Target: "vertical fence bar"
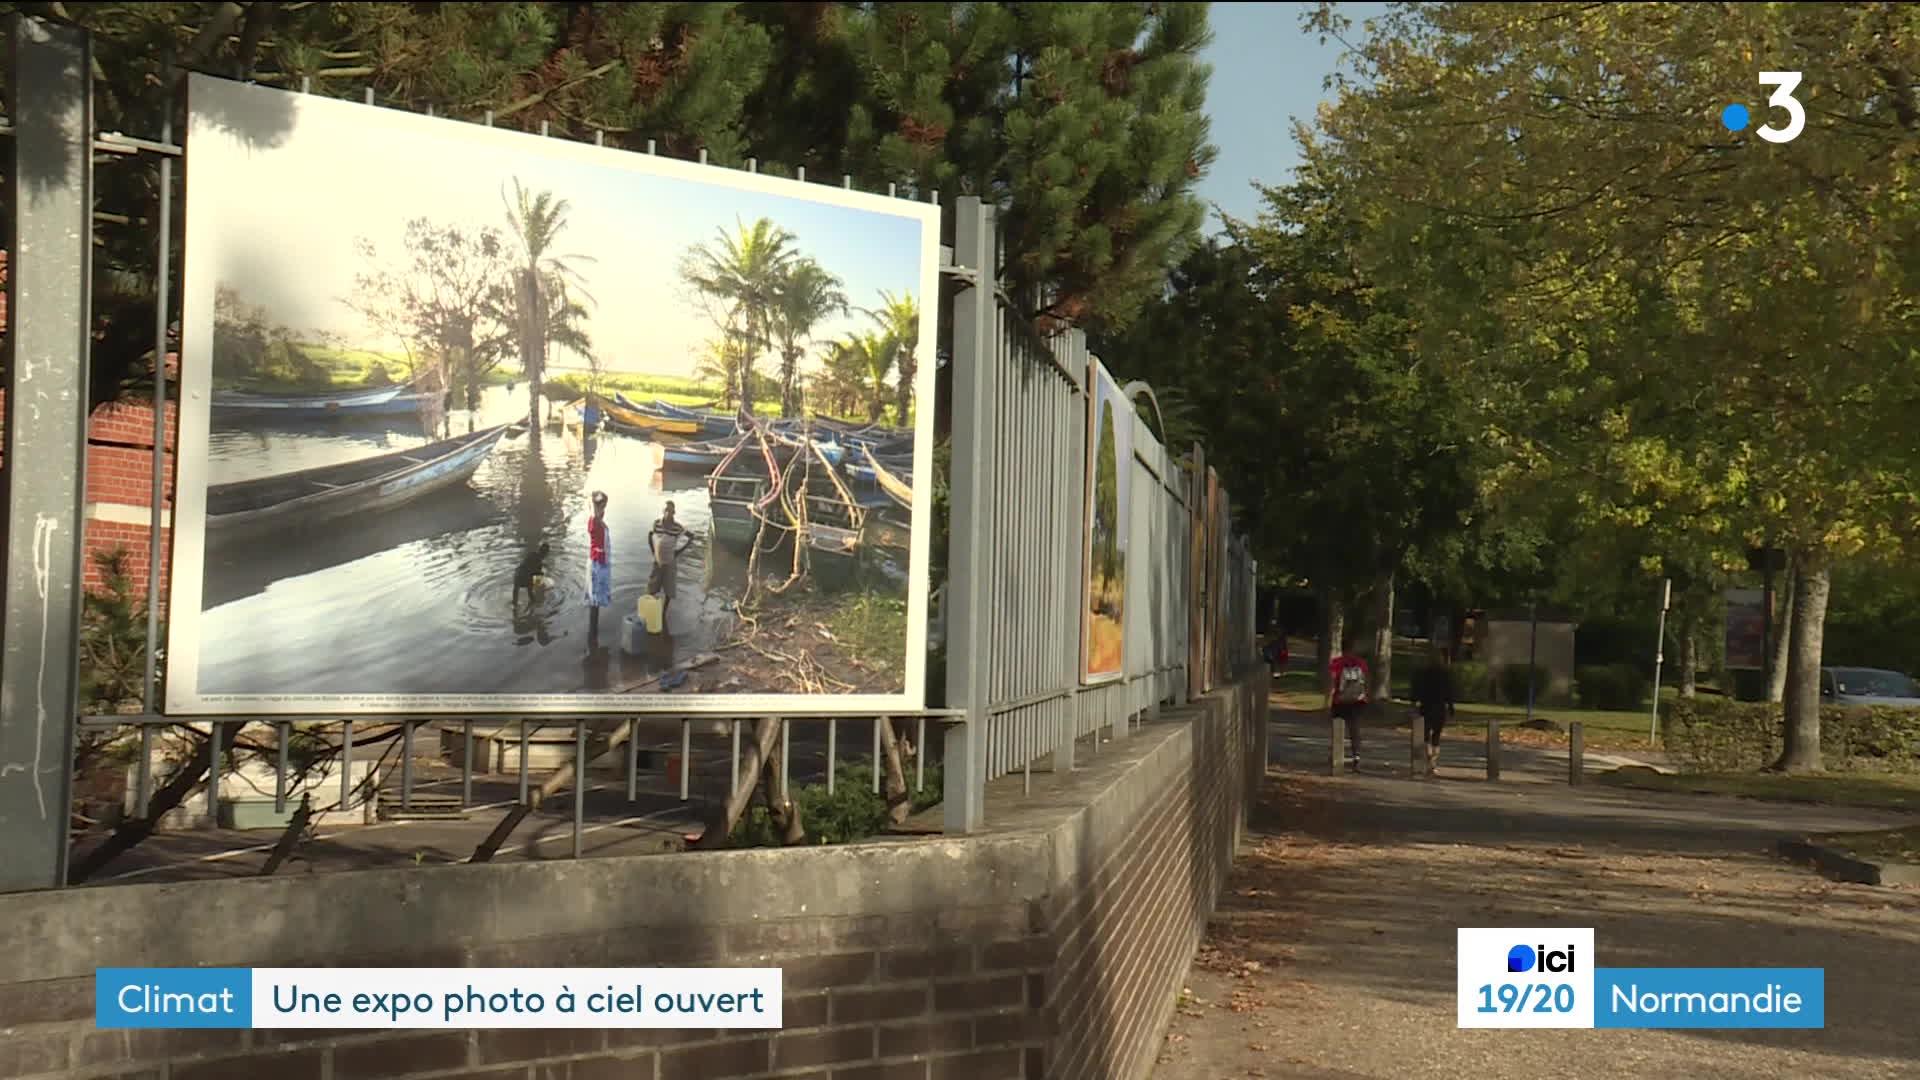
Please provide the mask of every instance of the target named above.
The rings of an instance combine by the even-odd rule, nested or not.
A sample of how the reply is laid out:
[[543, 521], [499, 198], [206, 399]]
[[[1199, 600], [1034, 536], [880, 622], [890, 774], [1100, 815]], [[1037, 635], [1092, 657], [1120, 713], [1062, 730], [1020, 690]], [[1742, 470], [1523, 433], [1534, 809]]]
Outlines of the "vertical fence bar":
[[349, 719], [343, 722], [341, 760], [341, 784], [340, 809], [344, 811], [349, 810], [352, 804], [352, 764], [353, 742], [353, 721]]
[[961, 723], [948, 727], [945, 746], [944, 829], [951, 834], [978, 830], [984, 817], [985, 724], [987, 719], [987, 638], [984, 625], [989, 603], [988, 537], [982, 524], [992, 509], [993, 424], [991, 336], [996, 308], [992, 210], [974, 196], [956, 200], [955, 262], [974, 272], [975, 281], [954, 299], [951, 447], [947, 701], [964, 711]]
[[826, 788], [829, 795], [834, 794], [836, 781], [837, 741], [838, 717], [830, 718], [828, 729], [827, 768]]
[[224, 725], [217, 720], [210, 724], [208, 783], [206, 803], [210, 828], [217, 828], [219, 821], [219, 794], [222, 763], [221, 742]]
[[587, 785], [587, 750], [588, 734], [585, 720], [575, 722], [575, 754], [574, 799], [572, 831], [572, 858], [579, 859], [582, 854], [583, 827], [585, 794]]
[[679, 797], [682, 802], [688, 801], [690, 796], [690, 754], [691, 750], [690, 733], [690, 720], [683, 718], [681, 725], [679, 768]]
[[736, 718], [730, 723], [731, 733], [731, 779], [729, 793], [730, 797], [738, 792], [740, 783], [740, 757], [741, 745], [740, 722]]
[[472, 718], [465, 718], [462, 725], [463, 753], [461, 805], [463, 809], [470, 807], [473, 802], [472, 792], [474, 769], [473, 765], [474, 753], [474, 724]]
[[402, 727], [402, 761], [401, 806], [403, 811], [410, 810], [413, 781], [413, 752], [414, 720], [404, 720]]
[[283, 721], [276, 724], [277, 747], [275, 787], [275, 814], [284, 813], [286, 809], [287, 793], [287, 778], [289, 759], [290, 723]]
[[89, 389], [92, 175], [92, 50], [85, 32], [14, 14], [6, 22], [11, 56], [4, 92], [14, 127], [5, 182], [9, 215], [7, 296], [11, 318], [5, 337], [6, 581], [0, 607], [6, 655], [0, 670], [0, 849], [0, 892], [63, 886], [67, 875], [73, 753], [76, 742], [77, 643], [83, 591], [83, 510]]
[[519, 754], [518, 769], [519, 793], [518, 800], [520, 805], [525, 806], [529, 805], [529, 738], [526, 719], [523, 717], [519, 719]]
[[872, 789], [875, 794], [880, 794], [882, 790], [881, 779], [882, 769], [882, 719], [875, 717], [872, 722], [872, 752], [871, 760], [872, 782]]
[[[142, 722], [140, 729], [140, 759], [137, 764], [135, 813], [144, 817], [152, 795], [153, 725]], [[284, 772], [284, 753], [282, 767]]]
[[926, 753], [926, 732], [927, 724], [926, 717], [923, 715], [918, 718], [915, 748], [916, 774], [914, 791], [918, 792], [924, 789]]
[[[158, 712], [156, 646], [159, 639], [159, 600], [161, 569], [165, 564], [162, 541], [166, 461], [167, 352], [171, 237], [172, 158], [162, 153], [159, 160], [158, 225], [154, 327], [154, 388], [147, 588], [147, 617], [143, 687], [144, 710], [150, 714]], [[162, 121], [160, 143], [172, 143], [172, 114], [169, 108]]]
[[629, 718], [629, 737], [627, 743], [626, 798], [629, 805], [637, 800], [637, 790], [639, 726], [638, 718]]
[[[793, 729], [793, 720], [789, 718], [782, 721], [782, 728], [780, 742], [780, 789], [783, 796], [791, 798], [790, 748]], [[685, 775], [683, 766], [683, 784]]]

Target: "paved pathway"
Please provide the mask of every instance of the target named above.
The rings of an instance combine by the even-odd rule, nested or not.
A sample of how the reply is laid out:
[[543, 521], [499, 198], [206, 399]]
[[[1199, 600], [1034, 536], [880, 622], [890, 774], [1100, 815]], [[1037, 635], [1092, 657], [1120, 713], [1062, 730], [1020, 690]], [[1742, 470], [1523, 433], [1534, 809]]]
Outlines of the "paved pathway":
[[[1275, 712], [1274, 763], [1247, 844], [1189, 981], [1155, 1074], [1157, 1080], [1480, 1078], [1864, 1078], [1920, 1076], [1920, 892], [1834, 884], [1770, 855], [1776, 837], [1799, 832], [1880, 827], [1909, 820], [1898, 815], [1564, 784], [1547, 765], [1530, 770], [1516, 753], [1499, 784], [1477, 779], [1465, 754], [1447, 756], [1436, 781], [1385, 775], [1389, 763], [1405, 772], [1408, 740], [1381, 738], [1373, 775], [1325, 777], [1324, 724]], [[1813, 966], [1827, 969], [1827, 1029], [1807, 1032], [1462, 1031], [1454, 1023], [1454, 929], [1464, 925], [1592, 925], [1600, 961], [1611, 966]]]

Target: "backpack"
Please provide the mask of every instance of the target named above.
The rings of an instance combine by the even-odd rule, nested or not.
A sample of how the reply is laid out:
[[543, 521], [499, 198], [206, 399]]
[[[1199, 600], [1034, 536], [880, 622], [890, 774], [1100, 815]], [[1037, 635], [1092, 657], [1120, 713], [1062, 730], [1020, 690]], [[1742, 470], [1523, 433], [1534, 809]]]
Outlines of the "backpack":
[[1364, 668], [1357, 664], [1349, 664], [1340, 669], [1333, 699], [1339, 704], [1353, 704], [1361, 701], [1365, 698], [1367, 677]]

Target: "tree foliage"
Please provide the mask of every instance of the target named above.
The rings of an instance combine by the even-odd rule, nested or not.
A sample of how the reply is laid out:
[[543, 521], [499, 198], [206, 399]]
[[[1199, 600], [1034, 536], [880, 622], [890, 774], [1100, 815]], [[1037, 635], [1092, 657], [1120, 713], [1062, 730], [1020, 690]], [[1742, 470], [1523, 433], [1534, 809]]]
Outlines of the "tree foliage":
[[[94, 36], [97, 126], [149, 137], [182, 130], [175, 73], [185, 69], [358, 101], [369, 90], [382, 105], [564, 137], [691, 159], [704, 149], [714, 163], [737, 167], [756, 156], [765, 172], [827, 179], [922, 198], [978, 194], [1002, 208], [1008, 281], [1036, 319], [1122, 325], [1155, 293], [1203, 220], [1193, 187], [1213, 159], [1203, 107], [1208, 70], [1197, 59], [1207, 36], [1205, 4], [745, 3], [501, 4], [263, 3], [0, 3], [0, 7], [86, 27]], [[122, 223], [103, 225], [94, 293], [102, 330], [94, 350], [96, 403], [137, 391], [150, 378], [158, 177], [150, 157], [106, 163], [95, 177], [100, 210]], [[176, 213], [174, 252], [184, 236]]]

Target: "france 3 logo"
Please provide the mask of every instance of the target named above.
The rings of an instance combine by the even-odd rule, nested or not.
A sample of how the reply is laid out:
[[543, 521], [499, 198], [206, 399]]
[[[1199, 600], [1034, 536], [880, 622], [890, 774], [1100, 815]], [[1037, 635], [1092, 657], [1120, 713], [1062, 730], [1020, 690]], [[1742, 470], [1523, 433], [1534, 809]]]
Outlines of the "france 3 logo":
[[1593, 991], [1594, 932], [1592, 928], [1458, 928], [1457, 933], [1457, 1026], [1464, 1028], [1584, 1028], [1593, 1026], [1594, 1008]]

